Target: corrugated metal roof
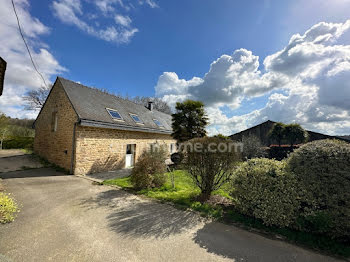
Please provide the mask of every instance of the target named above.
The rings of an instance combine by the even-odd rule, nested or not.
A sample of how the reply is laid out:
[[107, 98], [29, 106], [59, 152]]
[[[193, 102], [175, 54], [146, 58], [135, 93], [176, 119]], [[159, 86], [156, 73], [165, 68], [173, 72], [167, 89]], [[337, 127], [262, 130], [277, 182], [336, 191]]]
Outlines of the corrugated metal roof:
[[[142, 105], [137, 104], [131, 101], [120, 98], [102, 91], [95, 88], [87, 87], [78, 83], [59, 77], [57, 77], [65, 90], [71, 102], [83, 125], [95, 126], [107, 128], [111, 128], [127, 130], [133, 130], [147, 132], [166, 133], [168, 134], [172, 132], [171, 123], [171, 116], [153, 109], [152, 111]], [[106, 108], [117, 110], [123, 119], [123, 121], [117, 120], [113, 120]], [[143, 123], [144, 124], [138, 124], [131, 118], [130, 114], [137, 114]], [[159, 127], [154, 123], [154, 119], [156, 119], [162, 123], [164, 127]]]

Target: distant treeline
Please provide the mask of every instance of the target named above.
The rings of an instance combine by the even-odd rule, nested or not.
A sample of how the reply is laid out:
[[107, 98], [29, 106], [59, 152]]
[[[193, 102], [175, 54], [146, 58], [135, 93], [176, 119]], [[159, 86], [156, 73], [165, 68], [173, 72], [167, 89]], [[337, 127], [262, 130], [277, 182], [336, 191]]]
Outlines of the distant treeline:
[[10, 125], [13, 125], [22, 127], [26, 127], [27, 128], [32, 129], [33, 124], [35, 120], [33, 119], [22, 119], [7, 117], [8, 121], [9, 126]]
[[23, 148], [32, 148], [35, 131], [33, 128], [34, 119], [24, 119], [12, 118], [0, 112], [0, 149]]

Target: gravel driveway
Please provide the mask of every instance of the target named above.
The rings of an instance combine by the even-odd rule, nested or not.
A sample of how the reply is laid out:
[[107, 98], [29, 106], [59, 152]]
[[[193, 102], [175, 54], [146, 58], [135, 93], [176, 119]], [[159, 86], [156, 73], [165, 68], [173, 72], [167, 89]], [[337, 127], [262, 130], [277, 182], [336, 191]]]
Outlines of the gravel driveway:
[[7, 191], [13, 194], [21, 206], [21, 212], [13, 223], [0, 225], [0, 258], [5, 257], [10, 261], [197, 261], [332, 261], [337, 260], [323, 256], [283, 242], [274, 240], [230, 226], [219, 223], [207, 221], [201, 218], [196, 214], [175, 209], [169, 205], [159, 203], [132, 195], [124, 191], [105, 186], [94, 185], [91, 181], [73, 176], [67, 176], [50, 169], [43, 168], [4, 173], [0, 174]]

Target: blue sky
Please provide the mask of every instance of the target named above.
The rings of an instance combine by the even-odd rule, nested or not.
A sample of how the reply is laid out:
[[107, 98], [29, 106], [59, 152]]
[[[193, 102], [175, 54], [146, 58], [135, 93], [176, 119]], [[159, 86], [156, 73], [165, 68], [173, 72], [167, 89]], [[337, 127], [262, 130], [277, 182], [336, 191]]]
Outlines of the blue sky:
[[[338, 87], [341, 96], [328, 99], [333, 83], [326, 86], [320, 84], [325, 74], [324, 70], [330, 66], [342, 65], [341, 78], [327, 77], [336, 84], [343, 79], [348, 79], [347, 68], [349, 61], [348, 45], [350, 41], [347, 24], [350, 1], [344, 0], [325, 1], [319, 0], [274, 1], [192, 0], [163, 1], [159, 0], [73, 0], [37, 1], [15, 0], [20, 18], [38, 67], [51, 82], [59, 75], [86, 85], [104, 88], [116, 93], [132, 96], [159, 96], [173, 106], [174, 102], [189, 98], [202, 100], [205, 104], [212, 123], [208, 130], [211, 134], [220, 133], [229, 134], [268, 119], [289, 122], [298, 122], [310, 129], [335, 134], [350, 134], [349, 108], [343, 102], [344, 97], [349, 98], [349, 85]], [[0, 110], [10, 115], [20, 117], [35, 117], [37, 113], [23, 110], [23, 102], [18, 94], [40, 87], [40, 81], [30, 67], [16, 30], [10, 1], [6, 0], [5, 7], [0, 15], [6, 16], [8, 23], [1, 22], [0, 26], [2, 37], [11, 36], [15, 45], [6, 44], [0, 49], [2, 57], [7, 58], [9, 65], [8, 93], [0, 98]], [[283, 57], [278, 57], [278, 52], [287, 48], [293, 35], [303, 35], [314, 26], [319, 37], [331, 37], [325, 41], [303, 39], [296, 49], [307, 48], [300, 53], [307, 54], [311, 49], [316, 58], [304, 65], [305, 58], [298, 53], [292, 62]], [[26, 85], [10, 64], [15, 63], [27, 64], [26, 79], [34, 78]], [[331, 48], [338, 48], [326, 57], [323, 53]], [[289, 66], [303, 69], [296, 72], [284, 67]], [[316, 77], [312, 68], [319, 70]], [[21, 59], [15, 56], [22, 53]], [[341, 45], [343, 54], [339, 55]], [[307, 111], [302, 105], [308, 105]], [[264, 59], [271, 56], [269, 61]]]

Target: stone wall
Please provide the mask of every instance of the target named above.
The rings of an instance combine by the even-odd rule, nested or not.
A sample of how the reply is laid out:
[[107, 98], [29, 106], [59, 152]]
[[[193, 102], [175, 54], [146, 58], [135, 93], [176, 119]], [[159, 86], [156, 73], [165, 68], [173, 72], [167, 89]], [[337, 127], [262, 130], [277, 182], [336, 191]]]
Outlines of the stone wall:
[[149, 133], [132, 131], [127, 131], [89, 127], [78, 126], [76, 130], [76, 156], [74, 166], [74, 174], [82, 175], [122, 168], [125, 168], [125, 162], [126, 148], [127, 144], [136, 144], [135, 158], [136, 162], [138, 158], [144, 150], [149, 149], [151, 144], [156, 143], [166, 145], [169, 151], [171, 143], [175, 144], [177, 142], [172, 139], [170, 135]]
[[[37, 154], [51, 162], [56, 164], [68, 170], [71, 168], [72, 148], [73, 140], [74, 124], [78, 118], [61, 84], [57, 80], [44, 106], [35, 123], [35, 128], [34, 151]], [[57, 112], [57, 130], [52, 132], [52, 118], [54, 112]]]

